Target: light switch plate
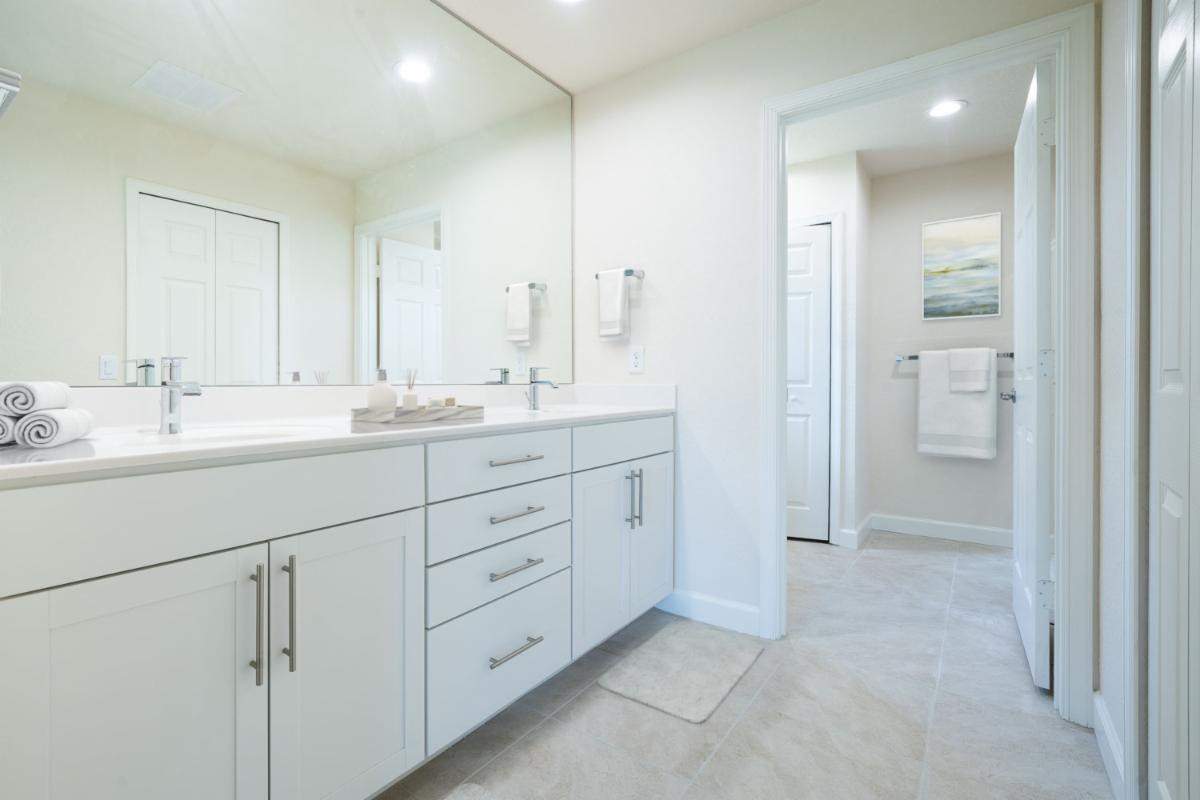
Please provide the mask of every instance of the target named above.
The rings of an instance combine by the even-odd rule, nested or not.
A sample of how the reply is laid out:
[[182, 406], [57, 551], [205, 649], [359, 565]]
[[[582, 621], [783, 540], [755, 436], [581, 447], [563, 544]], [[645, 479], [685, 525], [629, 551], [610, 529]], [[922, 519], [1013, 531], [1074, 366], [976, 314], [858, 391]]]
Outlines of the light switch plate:
[[528, 370], [528, 365], [526, 353], [522, 350], [518, 350], [516, 360], [514, 382], [524, 382], [527, 376]]
[[107, 354], [99, 356], [99, 380], [116, 380], [119, 366], [118, 358], [116, 355]]
[[645, 350], [644, 346], [631, 346], [629, 350], [629, 359], [628, 372], [631, 374], [643, 374], [645, 371]]

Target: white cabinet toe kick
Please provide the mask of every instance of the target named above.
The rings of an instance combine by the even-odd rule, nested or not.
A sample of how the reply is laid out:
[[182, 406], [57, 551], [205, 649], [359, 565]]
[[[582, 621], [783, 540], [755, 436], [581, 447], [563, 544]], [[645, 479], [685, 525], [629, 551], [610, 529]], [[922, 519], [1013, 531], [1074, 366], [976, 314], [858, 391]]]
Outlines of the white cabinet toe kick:
[[0, 769], [8, 795], [35, 800], [81, 796], [109, 799], [285, 800], [313, 797], [366, 800], [428, 760], [590, 650], [672, 592], [674, 569], [674, 414], [659, 411], [615, 422], [572, 421], [560, 427], [359, 450], [0, 490]]

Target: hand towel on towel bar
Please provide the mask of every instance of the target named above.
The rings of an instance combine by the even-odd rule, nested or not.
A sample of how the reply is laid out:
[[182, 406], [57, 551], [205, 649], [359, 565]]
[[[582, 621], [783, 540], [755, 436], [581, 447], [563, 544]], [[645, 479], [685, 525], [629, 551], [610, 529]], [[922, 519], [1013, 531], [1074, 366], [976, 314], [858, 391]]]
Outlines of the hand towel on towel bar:
[[983, 392], [950, 392], [949, 355], [945, 350], [920, 351], [918, 383], [919, 396], [917, 449], [920, 453], [992, 460], [996, 455], [997, 409], [998, 395], [995, 386], [993, 358], [992, 390]]
[[73, 408], [40, 410], [21, 418], [16, 424], [15, 435], [17, 445], [38, 448], [47, 448], [65, 444], [90, 434], [93, 424], [93, 417], [87, 410]]
[[528, 282], [513, 283], [507, 287], [506, 330], [506, 340], [520, 346], [529, 346], [531, 342], [532, 308], [532, 293]]
[[15, 443], [15, 426], [19, 418], [5, 415], [0, 415], [0, 446], [11, 444]]
[[629, 312], [628, 307], [629, 291], [624, 268], [597, 272], [598, 310], [598, 335], [604, 338], [625, 336], [628, 329]]
[[984, 392], [992, 388], [996, 371], [996, 350], [989, 348], [960, 348], [949, 350], [949, 391], [954, 392]]
[[44, 409], [65, 408], [69, 403], [69, 388], [67, 384], [54, 381], [36, 381], [34, 382], [0, 382], [0, 413], [10, 416], [20, 416]]

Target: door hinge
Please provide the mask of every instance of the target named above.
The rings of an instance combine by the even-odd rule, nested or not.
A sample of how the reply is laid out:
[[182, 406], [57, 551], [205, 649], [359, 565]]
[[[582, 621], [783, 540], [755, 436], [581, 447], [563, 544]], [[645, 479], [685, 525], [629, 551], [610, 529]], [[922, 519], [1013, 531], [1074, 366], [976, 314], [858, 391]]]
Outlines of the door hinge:
[[1052, 616], [1055, 605], [1055, 581], [1048, 579], [1042, 579], [1037, 581], [1037, 589], [1038, 601], [1040, 608], [1050, 611]]
[[1053, 116], [1040, 120], [1038, 127], [1038, 140], [1040, 145], [1046, 147], [1054, 147], [1056, 144], [1056, 118]]
[[1047, 348], [1039, 350], [1038, 357], [1039, 375], [1044, 378], [1053, 378], [1055, 370], [1055, 350]]

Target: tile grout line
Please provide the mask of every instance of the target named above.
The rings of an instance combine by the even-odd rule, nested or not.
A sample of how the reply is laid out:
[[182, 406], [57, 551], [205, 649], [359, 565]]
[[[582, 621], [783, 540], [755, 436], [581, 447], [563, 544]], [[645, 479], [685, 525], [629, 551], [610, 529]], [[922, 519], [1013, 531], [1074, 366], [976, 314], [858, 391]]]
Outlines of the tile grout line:
[[927, 800], [929, 776], [929, 755], [935, 711], [943, 675], [946, 647], [951, 609], [953, 601], [955, 585], [957, 579], [959, 562], [962, 556], [961, 549], [957, 549], [955, 556], [950, 588], [947, 598], [941, 643], [938, 660], [934, 690], [931, 697], [926, 721], [924, 750], [922, 755], [921, 772], [918, 787], [917, 800]]

